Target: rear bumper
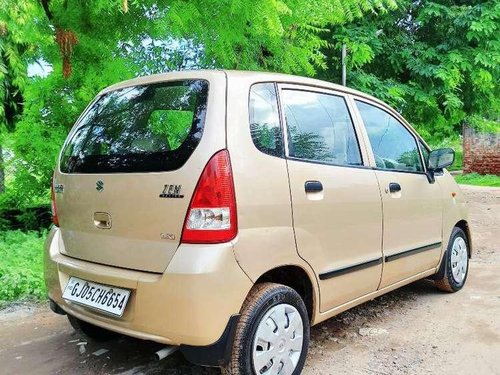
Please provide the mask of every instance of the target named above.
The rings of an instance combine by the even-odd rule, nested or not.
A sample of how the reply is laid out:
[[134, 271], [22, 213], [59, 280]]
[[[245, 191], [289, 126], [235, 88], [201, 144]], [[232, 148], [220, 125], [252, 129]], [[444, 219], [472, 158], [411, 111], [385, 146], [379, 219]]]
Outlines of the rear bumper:
[[66, 313], [56, 302], [49, 298], [49, 306], [51, 310], [55, 313], [59, 315], [67, 315]]
[[[163, 274], [154, 274], [101, 265], [64, 256], [58, 250], [61, 239], [58, 228], [54, 228], [49, 234], [45, 247], [45, 280], [50, 299], [63, 311], [80, 319], [101, 327], [130, 336], [172, 345], [183, 345], [187, 347], [208, 346], [221, 340], [232, 317], [238, 314], [252, 283], [236, 262], [231, 244], [209, 245], [181, 245]], [[130, 289], [132, 293], [122, 318], [117, 318], [105, 315], [62, 299], [62, 292], [71, 275], [90, 281]]]

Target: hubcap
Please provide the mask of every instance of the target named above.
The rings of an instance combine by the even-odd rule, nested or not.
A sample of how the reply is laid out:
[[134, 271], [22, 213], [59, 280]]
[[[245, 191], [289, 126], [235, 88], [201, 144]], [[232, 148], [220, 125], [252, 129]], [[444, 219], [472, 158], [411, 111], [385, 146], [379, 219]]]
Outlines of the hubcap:
[[466, 243], [462, 237], [456, 237], [453, 243], [451, 254], [451, 262], [452, 274], [455, 281], [460, 285], [464, 280], [467, 272], [468, 262], [468, 256], [467, 247]]
[[256, 374], [261, 375], [291, 375], [296, 367], [302, 351], [303, 337], [303, 322], [301, 316], [296, 308], [287, 304], [280, 304], [271, 308], [262, 318], [257, 328], [253, 343], [253, 367]]

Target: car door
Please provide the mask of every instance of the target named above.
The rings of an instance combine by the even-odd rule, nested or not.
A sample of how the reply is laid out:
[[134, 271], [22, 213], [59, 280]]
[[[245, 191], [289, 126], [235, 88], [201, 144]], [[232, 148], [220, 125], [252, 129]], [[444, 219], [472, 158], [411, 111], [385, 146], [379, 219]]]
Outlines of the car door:
[[365, 165], [366, 151], [364, 144], [360, 146], [345, 96], [336, 92], [302, 86], [281, 84], [280, 89], [280, 98], [286, 133], [287, 162], [292, 202], [294, 231], [299, 255], [311, 265], [319, 280], [320, 290], [320, 311], [323, 312], [376, 290], [380, 282], [382, 258], [381, 246], [382, 236], [382, 214], [381, 199], [375, 173], [369, 166]]
[[439, 183], [430, 183], [425, 173], [425, 168], [415, 134], [399, 119], [397, 114], [375, 103], [358, 98], [355, 102], [366, 131], [376, 170], [375, 172], [380, 186], [383, 206], [383, 243], [384, 265], [380, 289], [433, 268], [438, 264], [442, 245], [442, 210], [441, 193]]

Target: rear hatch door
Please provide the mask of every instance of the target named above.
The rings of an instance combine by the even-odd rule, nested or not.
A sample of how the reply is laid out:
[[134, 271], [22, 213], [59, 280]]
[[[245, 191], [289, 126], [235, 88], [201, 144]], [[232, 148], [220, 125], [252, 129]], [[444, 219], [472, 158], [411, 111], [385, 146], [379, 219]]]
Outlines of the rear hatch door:
[[187, 209], [199, 177], [206, 163], [215, 152], [225, 147], [225, 76], [221, 71], [207, 76], [194, 72], [194, 77], [182, 78], [175, 74], [166, 74], [167, 80], [154, 81], [136, 80], [100, 95], [86, 111], [70, 134], [61, 154], [60, 165], [54, 176], [56, 206], [62, 236], [61, 253], [80, 259], [113, 266], [160, 273], [164, 271], [178, 246]]

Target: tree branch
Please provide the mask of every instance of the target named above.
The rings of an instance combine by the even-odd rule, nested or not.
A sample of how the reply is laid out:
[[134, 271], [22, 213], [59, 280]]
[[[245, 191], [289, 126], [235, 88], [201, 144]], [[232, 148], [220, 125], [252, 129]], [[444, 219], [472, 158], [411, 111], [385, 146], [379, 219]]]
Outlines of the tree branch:
[[52, 21], [53, 17], [53, 16], [50, 10], [49, 6], [50, 0], [40, 0], [42, 6], [47, 17], [49, 21]]

